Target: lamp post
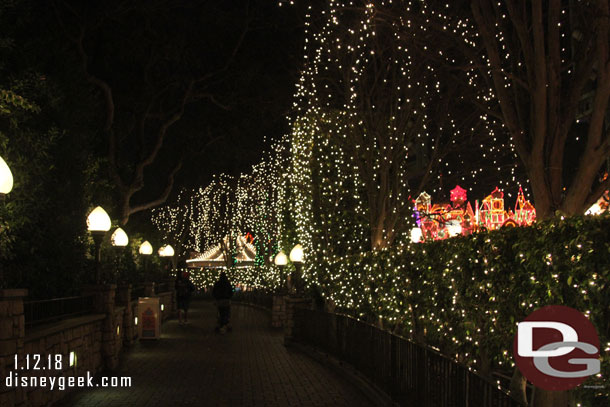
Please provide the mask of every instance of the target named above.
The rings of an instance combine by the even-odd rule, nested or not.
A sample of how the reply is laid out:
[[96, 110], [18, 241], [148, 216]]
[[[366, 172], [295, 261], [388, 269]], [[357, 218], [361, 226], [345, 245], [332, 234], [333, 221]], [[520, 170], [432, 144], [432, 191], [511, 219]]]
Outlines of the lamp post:
[[302, 276], [301, 271], [304, 255], [302, 246], [300, 244], [296, 244], [292, 249], [289, 256], [290, 260], [294, 263], [295, 267], [295, 271], [292, 278], [295, 289], [299, 294], [302, 290]]
[[0, 157], [0, 201], [4, 200], [6, 194], [7, 194], [12, 190], [13, 186], [13, 178], [12, 173], [10, 169], [2, 157]]
[[[13, 177], [10, 169], [1, 156], [0, 158], [0, 202], [3, 202], [6, 194], [7, 194], [12, 190], [13, 186]], [[0, 268], [0, 288], [4, 287], [4, 277], [3, 272]]]
[[148, 276], [148, 266], [147, 268], [148, 260], [148, 256], [152, 255], [153, 250], [152, 246], [148, 241], [144, 241], [140, 246], [139, 249], [139, 253], [144, 256], [143, 260], [144, 266], [144, 273], [146, 274], [145, 278], [149, 277]]
[[121, 270], [121, 264], [119, 252], [125, 247], [127, 246], [129, 241], [128, 237], [126, 233], [122, 228], [118, 227], [113, 233], [111, 237], [111, 243], [115, 249], [115, 254], [117, 259], [116, 263], [117, 269], [117, 273], [122, 275]]
[[282, 289], [286, 288], [287, 282], [283, 281], [284, 279], [284, 273], [285, 267], [288, 263], [288, 259], [284, 252], [280, 251], [275, 257], [274, 261], [275, 265], [279, 267], [280, 271], [280, 279], [282, 282]]
[[90, 213], [87, 219], [87, 223], [88, 229], [91, 233], [94, 240], [95, 246], [96, 269], [95, 276], [96, 285], [100, 283], [101, 265], [101, 244], [105, 235], [111, 227], [111, 222], [109, 217], [105, 210], [102, 207], [98, 206]]
[[174, 257], [175, 252], [172, 246], [170, 245], [166, 245], [161, 247], [158, 251], [158, 253], [160, 257], [169, 258], [170, 264], [170, 275], [171, 273], [171, 269], [173, 265], [172, 261], [173, 255]]

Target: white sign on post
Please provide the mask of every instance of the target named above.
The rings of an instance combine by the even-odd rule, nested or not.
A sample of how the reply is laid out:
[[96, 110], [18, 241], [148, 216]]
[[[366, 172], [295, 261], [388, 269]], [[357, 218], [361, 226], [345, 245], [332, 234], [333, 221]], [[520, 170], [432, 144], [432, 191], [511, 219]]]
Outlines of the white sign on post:
[[159, 298], [157, 297], [140, 297], [138, 302], [139, 324], [139, 339], [158, 339], [160, 335], [160, 323], [161, 316]]

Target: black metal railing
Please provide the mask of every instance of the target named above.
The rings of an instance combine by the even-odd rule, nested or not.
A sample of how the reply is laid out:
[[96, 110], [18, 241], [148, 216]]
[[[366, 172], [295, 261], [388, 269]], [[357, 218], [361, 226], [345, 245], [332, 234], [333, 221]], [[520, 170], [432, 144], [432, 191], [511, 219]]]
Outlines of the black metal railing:
[[164, 282], [160, 283], [156, 283], [155, 286], [155, 292], [156, 294], [169, 291], [169, 285], [167, 282]]
[[94, 295], [88, 295], [86, 296], [80, 296], [60, 298], [45, 300], [28, 301], [24, 302], [24, 307], [25, 325], [28, 327], [49, 323], [68, 318], [92, 313], [94, 308]]
[[132, 288], [131, 293], [131, 301], [136, 300], [140, 297], [144, 297], [145, 290], [145, 286], [141, 285], [142, 286], [137, 286]]
[[306, 309], [296, 308], [295, 313], [294, 339], [313, 346], [349, 363], [394, 400], [401, 404], [425, 407], [509, 407], [523, 406], [497, 385], [473, 372], [467, 367], [456, 362], [434, 350], [347, 316]]
[[247, 303], [257, 305], [271, 310], [273, 303], [273, 298], [272, 294], [262, 291], [256, 290], [251, 291], [239, 291], [235, 292], [232, 298], [232, 301], [239, 302]]

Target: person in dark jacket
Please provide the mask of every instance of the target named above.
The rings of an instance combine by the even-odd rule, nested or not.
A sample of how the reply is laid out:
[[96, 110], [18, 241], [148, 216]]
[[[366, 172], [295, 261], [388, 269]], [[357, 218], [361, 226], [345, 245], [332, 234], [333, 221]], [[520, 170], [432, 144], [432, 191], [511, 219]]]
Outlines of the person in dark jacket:
[[180, 325], [188, 323], [188, 311], [190, 304], [192, 294], [195, 289], [194, 284], [190, 281], [188, 272], [185, 272], [178, 276], [175, 284], [177, 308], [178, 308], [179, 322]]
[[214, 298], [215, 298], [218, 309], [219, 317], [219, 324], [218, 329], [224, 334], [229, 326], [230, 312], [230, 299], [233, 294], [233, 287], [229, 281], [225, 272], [222, 272], [218, 280], [214, 285], [212, 293]]

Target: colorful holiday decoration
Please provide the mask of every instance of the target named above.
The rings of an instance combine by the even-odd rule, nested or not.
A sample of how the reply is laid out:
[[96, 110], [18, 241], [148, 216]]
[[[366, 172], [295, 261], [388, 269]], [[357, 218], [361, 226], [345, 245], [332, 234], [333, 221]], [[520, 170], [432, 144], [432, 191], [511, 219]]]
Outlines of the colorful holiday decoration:
[[520, 187], [515, 208], [514, 219], [517, 224], [522, 225], [530, 225], [535, 221], [536, 213], [534, 206], [528, 201], [525, 198], [521, 187]]
[[[467, 191], [458, 185], [450, 192], [452, 207], [449, 213], [449, 221], [450, 223], [448, 229], [451, 236], [458, 234], [469, 234], [472, 232], [475, 225], [475, 214], [469, 202], [467, 202]], [[451, 227], [451, 225], [459, 225], [459, 229], [455, 226]]]
[[459, 186], [458, 184], [454, 189], [450, 191], [451, 202], [454, 203], [454, 206], [460, 206], [465, 202], [467, 201], [467, 191]]
[[598, 201], [591, 206], [585, 213], [587, 215], [599, 215], [607, 211], [608, 211], [610, 200], [609, 191], [606, 191], [606, 193], [600, 197]]
[[[590, 207], [588, 209], [585, 213], [587, 215], [599, 215], [603, 213], [608, 211], [610, 206], [610, 191], [606, 190], [598, 200]], [[600, 182], [606, 181], [609, 175], [607, 171], [600, 180]]]
[[418, 197], [415, 201], [416, 207], [417, 210], [421, 212], [429, 212], [429, 211], [431, 204], [431, 199], [430, 195], [423, 191]]
[[[226, 253], [221, 244], [218, 244], [207, 250], [203, 253], [191, 252], [191, 257], [186, 261], [188, 268], [197, 268], [201, 267], [208, 268], [222, 268], [227, 266], [227, 262], [225, 257]], [[256, 250], [253, 244], [248, 241], [248, 236], [241, 236], [237, 238], [236, 247], [237, 254], [233, 258], [235, 262], [235, 267], [241, 268], [242, 267], [255, 266]], [[229, 247], [228, 237], [225, 237], [224, 246]]]
[[507, 213], [504, 208], [504, 193], [496, 187], [492, 193], [483, 199], [481, 210], [481, 221], [483, 226], [491, 230], [497, 229], [503, 225], [507, 218]]
[[497, 187], [482, 201], [481, 208], [476, 200], [474, 211], [467, 199], [467, 191], [458, 185], [450, 193], [451, 204], [442, 203], [433, 205], [429, 195], [423, 191], [415, 201], [414, 210], [418, 228], [411, 230], [411, 240], [416, 243], [421, 241], [440, 240], [459, 235], [467, 235], [483, 229], [494, 230], [504, 226], [511, 227], [531, 225], [535, 220], [536, 215], [534, 206], [525, 199], [521, 186], [520, 188], [514, 212], [512, 210], [506, 211], [504, 207], [504, 193]]

